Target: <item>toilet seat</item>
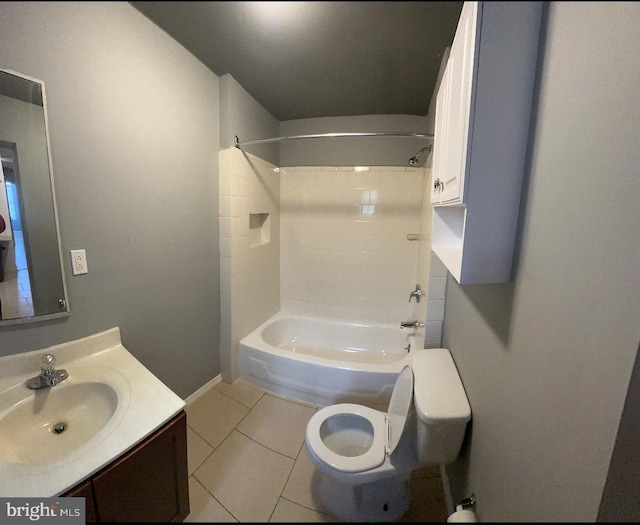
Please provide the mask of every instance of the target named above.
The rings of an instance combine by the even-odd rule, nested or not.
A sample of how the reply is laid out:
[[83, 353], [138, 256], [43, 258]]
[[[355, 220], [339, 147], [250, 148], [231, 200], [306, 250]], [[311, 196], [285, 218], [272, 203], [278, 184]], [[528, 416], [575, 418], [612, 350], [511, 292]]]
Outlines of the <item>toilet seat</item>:
[[[387, 430], [386, 418], [384, 413], [361, 405], [344, 403], [332, 405], [322, 409], [312, 416], [307, 425], [307, 444], [320, 461], [337, 470], [344, 472], [362, 472], [379, 466], [384, 462]], [[322, 439], [321, 430], [322, 425], [331, 417], [341, 416], [357, 418], [358, 416], [368, 421], [372, 429], [372, 442], [368, 450], [361, 455], [353, 456], [346, 456], [335, 452], [328, 447]]]
[[[374, 409], [360, 405], [347, 403], [332, 405], [322, 409], [312, 416], [307, 425], [306, 436], [307, 445], [319, 461], [336, 470], [345, 473], [357, 473], [377, 468], [393, 453], [402, 435], [413, 396], [413, 371], [407, 364], [400, 373], [396, 381], [389, 405], [387, 414]], [[329, 448], [323, 438], [323, 425], [333, 426], [334, 433], [348, 430], [349, 425], [366, 425], [363, 420], [370, 425], [368, 433], [361, 428], [356, 432], [360, 436], [353, 441], [354, 447], [362, 445], [361, 441], [364, 434], [372, 439], [370, 446], [364, 453], [357, 455], [344, 455]]]

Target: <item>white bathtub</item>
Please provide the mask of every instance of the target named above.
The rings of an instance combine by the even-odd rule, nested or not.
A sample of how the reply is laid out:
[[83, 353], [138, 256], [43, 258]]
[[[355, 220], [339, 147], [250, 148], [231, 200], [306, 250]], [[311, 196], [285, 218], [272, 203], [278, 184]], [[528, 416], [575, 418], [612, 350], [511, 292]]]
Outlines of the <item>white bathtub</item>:
[[397, 376], [404, 365], [409, 363], [416, 344], [413, 330], [404, 330], [386, 325], [360, 325], [303, 316], [291, 315], [282, 312], [275, 315], [241, 340], [239, 346], [239, 361], [240, 377], [250, 383], [277, 394], [323, 406], [343, 402], [358, 403], [380, 409], [386, 409]]

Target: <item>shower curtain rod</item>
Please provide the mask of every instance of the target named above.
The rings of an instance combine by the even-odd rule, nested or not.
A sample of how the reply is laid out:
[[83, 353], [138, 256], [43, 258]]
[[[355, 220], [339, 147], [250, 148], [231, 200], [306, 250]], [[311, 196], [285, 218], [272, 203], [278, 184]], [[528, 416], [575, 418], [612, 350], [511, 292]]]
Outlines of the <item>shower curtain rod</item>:
[[432, 134], [401, 132], [361, 132], [357, 133], [328, 133], [286, 136], [266, 139], [247, 141], [240, 142], [237, 135], [234, 139], [234, 146], [238, 148], [249, 145], [262, 144], [291, 140], [321, 138], [340, 138], [363, 137], [403, 137], [408, 138], [431, 139], [435, 138]]

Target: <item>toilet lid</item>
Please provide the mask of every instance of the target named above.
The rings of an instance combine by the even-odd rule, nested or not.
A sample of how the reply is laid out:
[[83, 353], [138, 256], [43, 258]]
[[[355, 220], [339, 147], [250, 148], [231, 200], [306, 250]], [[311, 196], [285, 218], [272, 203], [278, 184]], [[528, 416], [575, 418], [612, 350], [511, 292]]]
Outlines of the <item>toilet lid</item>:
[[391, 455], [395, 449], [404, 431], [406, 424], [411, 403], [413, 396], [414, 381], [413, 372], [410, 365], [405, 365], [397, 379], [391, 397], [388, 409], [389, 438], [388, 447], [388, 454]]

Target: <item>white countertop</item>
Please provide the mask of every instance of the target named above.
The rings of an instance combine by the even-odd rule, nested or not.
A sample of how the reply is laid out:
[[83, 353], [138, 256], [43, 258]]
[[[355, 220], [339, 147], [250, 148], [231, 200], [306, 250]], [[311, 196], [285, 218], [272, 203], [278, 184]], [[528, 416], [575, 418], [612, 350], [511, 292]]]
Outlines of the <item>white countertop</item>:
[[[0, 443], [0, 497], [51, 497], [60, 495], [95, 473], [143, 440], [184, 409], [186, 403], [165, 385], [145, 367], [122, 345], [118, 327], [104, 332], [74, 341], [31, 352], [0, 358], [0, 401], [18, 393], [22, 397], [36, 394], [28, 390], [25, 382], [40, 373], [40, 357], [51, 352], [56, 358], [55, 369], [66, 369], [70, 377], [53, 388], [80, 383], [84, 381], [101, 381], [108, 384], [118, 392], [118, 405], [113, 416], [99, 432], [71, 452], [58, 458], [50, 457], [38, 464], [22, 464], [11, 461], [3, 450], [10, 448], [10, 443]], [[0, 421], [12, 408], [0, 403]], [[21, 440], [20, 432], [16, 430], [9, 439]]]

